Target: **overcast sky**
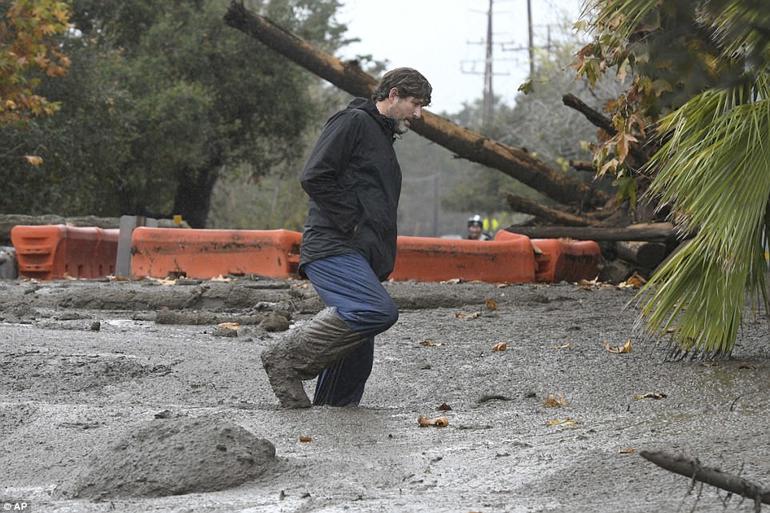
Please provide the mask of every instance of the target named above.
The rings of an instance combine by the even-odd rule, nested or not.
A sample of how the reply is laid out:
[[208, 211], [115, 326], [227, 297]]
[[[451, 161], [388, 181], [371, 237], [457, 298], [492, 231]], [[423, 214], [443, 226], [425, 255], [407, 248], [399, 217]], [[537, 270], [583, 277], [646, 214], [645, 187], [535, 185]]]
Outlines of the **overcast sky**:
[[[424, 74], [434, 87], [431, 110], [435, 112], [456, 112], [462, 105], [482, 96], [484, 47], [481, 43], [486, 35], [488, 0], [341, 0], [344, 5], [337, 18], [348, 25], [348, 37], [358, 37], [362, 41], [342, 49], [337, 55], [346, 59], [359, 55], [371, 54], [376, 60], [389, 60], [389, 67], [406, 66], [416, 68]], [[526, 0], [495, 0], [493, 18], [494, 72], [506, 74], [494, 76], [494, 92], [512, 105], [518, 87], [527, 77], [529, 67], [527, 51], [502, 51], [501, 45], [510, 48], [527, 46], [527, 13]], [[581, 0], [532, 0], [535, 46], [546, 44], [548, 25], [552, 25], [552, 35], [556, 38], [556, 24], [566, 18], [573, 22], [579, 17]]]

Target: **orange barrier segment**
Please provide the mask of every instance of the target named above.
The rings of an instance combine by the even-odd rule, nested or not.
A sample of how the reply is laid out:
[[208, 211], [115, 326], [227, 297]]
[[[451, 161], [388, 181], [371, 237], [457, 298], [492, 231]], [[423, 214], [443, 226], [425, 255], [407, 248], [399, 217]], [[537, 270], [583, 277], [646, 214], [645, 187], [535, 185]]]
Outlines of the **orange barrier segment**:
[[237, 274], [251, 274], [274, 278], [287, 278], [296, 275], [299, 259], [300, 233], [286, 230], [227, 230], [156, 228], [139, 227], [133, 231], [131, 246], [131, 274], [136, 277], [148, 276], [162, 278], [171, 275], [186, 276], [192, 278], [209, 279], [220, 275]]
[[67, 277], [82, 278], [96, 278], [106, 276], [114, 273], [116, 258], [119, 229], [103, 229], [92, 227], [76, 227], [61, 225], [45, 225], [33, 226], [19, 225], [12, 228], [11, 233], [12, 243], [16, 250], [20, 275], [41, 280], [59, 279]]
[[[576, 282], [582, 279], [593, 279], [599, 274], [599, 265], [602, 259], [600, 246], [594, 241], [580, 241], [568, 239], [535, 239], [530, 241], [534, 249], [535, 266], [535, 281], [555, 283], [562, 281]], [[525, 236], [504, 230], [499, 230], [494, 240], [507, 240], [520, 238]]]
[[390, 277], [395, 281], [412, 280], [431, 282], [453, 279], [476, 280], [493, 283], [522, 283], [534, 281], [535, 261], [529, 238], [519, 235], [506, 240], [490, 241], [460, 240], [403, 236], [398, 237], [397, 256], [394, 270]]
[[542, 252], [535, 256], [537, 265], [536, 278], [537, 282], [545, 282], [556, 283], [561, 281], [576, 282], [582, 279], [592, 280], [599, 274], [599, 265], [602, 259], [600, 246], [594, 241], [579, 241], [567, 239], [533, 239], [532, 244]]

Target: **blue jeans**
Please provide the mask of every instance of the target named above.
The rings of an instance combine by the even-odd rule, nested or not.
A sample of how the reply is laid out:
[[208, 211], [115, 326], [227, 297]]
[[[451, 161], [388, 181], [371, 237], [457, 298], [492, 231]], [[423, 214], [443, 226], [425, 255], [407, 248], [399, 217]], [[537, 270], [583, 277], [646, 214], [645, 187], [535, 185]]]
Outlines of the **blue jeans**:
[[359, 403], [372, 368], [374, 353], [374, 336], [385, 331], [398, 320], [398, 311], [394, 302], [377, 278], [365, 258], [356, 252], [316, 260], [305, 264], [302, 269], [327, 307], [336, 307], [337, 313], [350, 329], [367, 337], [366, 341], [345, 357], [321, 372], [317, 381], [313, 404], [337, 406], [355, 405]]

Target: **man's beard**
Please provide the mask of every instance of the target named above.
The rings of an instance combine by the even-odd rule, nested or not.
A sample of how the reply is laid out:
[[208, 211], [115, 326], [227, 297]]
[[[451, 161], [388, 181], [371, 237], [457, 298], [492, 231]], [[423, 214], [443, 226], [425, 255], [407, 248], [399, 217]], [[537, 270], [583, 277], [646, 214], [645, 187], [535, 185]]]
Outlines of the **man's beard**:
[[405, 134], [409, 131], [410, 127], [408, 120], [404, 119], [400, 120], [396, 120], [395, 131], [396, 134], [401, 135]]

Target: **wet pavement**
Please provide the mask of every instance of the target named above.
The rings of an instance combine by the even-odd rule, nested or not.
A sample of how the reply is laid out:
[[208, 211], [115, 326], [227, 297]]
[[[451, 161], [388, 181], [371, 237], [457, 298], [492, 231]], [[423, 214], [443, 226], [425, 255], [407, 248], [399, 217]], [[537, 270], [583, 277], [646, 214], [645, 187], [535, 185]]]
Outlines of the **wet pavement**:
[[[765, 317], [747, 317], [732, 359], [714, 362], [665, 362], [668, 346], [644, 339], [635, 330], [634, 291], [608, 287], [585, 289], [572, 284], [499, 286], [479, 283], [441, 284], [387, 283], [402, 312], [398, 324], [377, 339], [374, 370], [360, 408], [279, 409], [259, 363], [259, 353], [278, 333], [259, 320], [280, 315], [302, 324], [322, 306], [306, 282], [239, 279], [229, 282], [112, 282], [106, 281], [0, 282], [0, 457], [2, 500], [25, 500], [38, 511], [75, 512], [129, 511], [335, 512], [404, 511], [492, 512], [557, 511], [627, 512], [672, 511], [724, 511], [724, 494], [710, 487], [690, 492], [690, 481], [654, 466], [637, 455], [640, 450], [660, 449], [697, 458], [702, 462], [770, 487], [770, 432], [766, 426], [770, 404], [770, 339]], [[232, 489], [161, 497], [71, 499], [65, 492], [93, 467], [93, 457], [145, 426], [168, 419], [189, 418], [241, 427], [273, 443], [277, 459], [264, 473]], [[239, 328], [237, 337], [217, 336], [215, 324], [195, 324], [194, 320], [253, 320]], [[448, 427], [417, 427], [419, 415], [448, 417]], [[753, 511], [753, 502], [731, 498], [726, 511]], [[619, 347], [631, 339], [632, 351], [615, 355], [604, 346]], [[508, 345], [505, 351], [491, 350], [498, 342]]]

